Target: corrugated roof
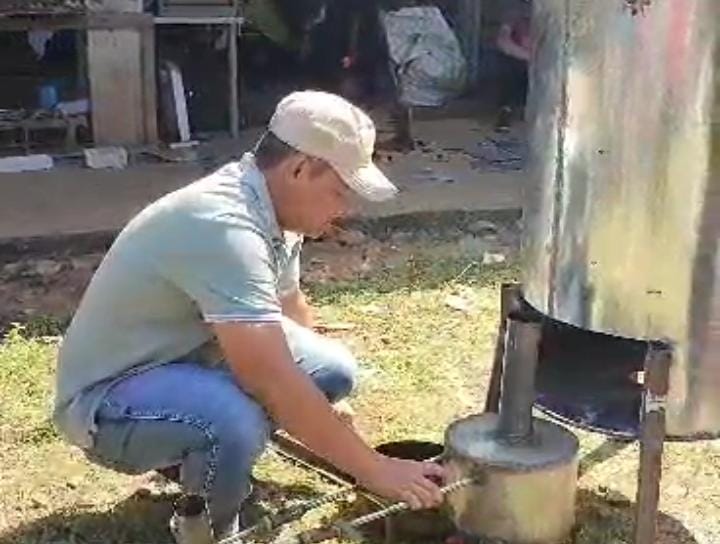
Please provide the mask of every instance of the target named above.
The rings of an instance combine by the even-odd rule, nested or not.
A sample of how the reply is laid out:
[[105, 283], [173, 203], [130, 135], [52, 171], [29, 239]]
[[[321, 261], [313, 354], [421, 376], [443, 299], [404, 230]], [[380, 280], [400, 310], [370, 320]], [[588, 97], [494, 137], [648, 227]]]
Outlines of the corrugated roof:
[[0, 14], [4, 15], [13, 14], [21, 15], [22, 14], [37, 14], [70, 13], [82, 11], [85, 9], [85, 0], [0, 0]]

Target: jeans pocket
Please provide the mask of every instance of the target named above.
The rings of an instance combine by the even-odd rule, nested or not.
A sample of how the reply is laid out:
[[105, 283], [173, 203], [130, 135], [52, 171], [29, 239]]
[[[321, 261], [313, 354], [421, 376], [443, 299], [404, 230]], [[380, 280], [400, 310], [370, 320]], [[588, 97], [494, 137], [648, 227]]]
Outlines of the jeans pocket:
[[127, 461], [126, 446], [137, 422], [130, 419], [123, 420], [119, 419], [97, 419], [96, 424], [96, 431], [93, 436], [93, 446], [84, 452], [88, 460], [106, 468], [130, 475], [140, 474], [144, 472], [142, 468], [134, 466]]
[[95, 417], [95, 430], [92, 436], [93, 442], [91, 447], [84, 451], [86, 457], [92, 462], [99, 465], [122, 473], [131, 475], [143, 472], [126, 461], [126, 446], [137, 422], [127, 416], [128, 408], [107, 399], [98, 407]]
[[217, 441], [210, 424], [197, 417], [190, 416], [166, 410], [137, 410], [108, 401], [98, 410], [96, 417], [96, 428], [92, 447], [86, 451], [86, 455], [90, 460], [108, 468], [130, 475], [139, 474], [181, 463], [188, 451], [212, 451]]

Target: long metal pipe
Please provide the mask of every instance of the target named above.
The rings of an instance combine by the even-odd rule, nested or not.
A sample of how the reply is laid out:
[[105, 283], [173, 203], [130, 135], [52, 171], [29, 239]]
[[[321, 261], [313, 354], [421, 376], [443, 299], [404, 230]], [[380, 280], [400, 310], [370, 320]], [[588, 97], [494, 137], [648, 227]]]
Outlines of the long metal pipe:
[[528, 321], [511, 317], [506, 338], [505, 361], [502, 382], [502, 391], [499, 416], [498, 433], [502, 439], [512, 442], [518, 442], [528, 439], [532, 434], [532, 409], [535, 398], [535, 376], [537, 367], [539, 344], [541, 336], [541, 323], [534, 321]]

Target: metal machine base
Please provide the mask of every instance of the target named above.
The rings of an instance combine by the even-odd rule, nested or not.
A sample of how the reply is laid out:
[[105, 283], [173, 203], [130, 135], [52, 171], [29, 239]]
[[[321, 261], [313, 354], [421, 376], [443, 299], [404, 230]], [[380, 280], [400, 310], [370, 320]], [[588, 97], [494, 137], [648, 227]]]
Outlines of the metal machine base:
[[[664, 342], [648, 342], [644, 365], [644, 377], [640, 434], [640, 449], [636, 506], [634, 544], [653, 544], [655, 540], [662, 469], [662, 458], [666, 433], [666, 420], [665, 407], [669, 384], [669, 373], [673, 355], [672, 347]], [[506, 337], [521, 322], [514, 318], [525, 305], [520, 284], [507, 284], [502, 287], [501, 296], [501, 313], [492, 371], [487, 394], [485, 408], [487, 412], [498, 413], [500, 405], [503, 365], [505, 353]]]

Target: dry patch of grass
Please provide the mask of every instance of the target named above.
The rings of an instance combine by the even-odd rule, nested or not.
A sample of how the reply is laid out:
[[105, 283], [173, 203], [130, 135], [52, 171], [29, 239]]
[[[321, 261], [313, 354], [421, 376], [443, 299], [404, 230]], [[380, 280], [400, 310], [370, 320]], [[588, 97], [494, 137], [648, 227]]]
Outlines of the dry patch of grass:
[[[343, 335], [363, 361], [361, 387], [354, 401], [362, 430], [373, 443], [402, 438], [420, 438], [441, 441], [445, 426], [455, 418], [478, 410], [482, 402], [496, 328], [499, 283], [515, 276], [515, 270], [503, 267], [483, 267], [465, 260], [410, 262], [367, 280], [309, 286], [323, 320], [354, 323], [356, 329]], [[0, 347], [0, 543], [152, 543], [171, 542], [166, 526], [176, 489], [148, 476], [131, 478], [89, 465], [78, 451], [65, 447], [48, 422], [56, 345], [52, 342], [26, 338], [16, 330]], [[720, 448], [710, 443], [669, 444], [666, 457], [660, 541], [664, 544], [717, 544], [720, 540]], [[594, 464], [593, 459], [603, 459], [603, 451], [585, 460], [579, 499], [579, 523], [575, 544], [630, 544], [637, 453], [635, 445], [616, 453], [611, 446], [605, 447], [614, 457]], [[299, 499], [332, 489], [314, 477], [269, 457], [256, 471], [263, 482], [263, 502], [272, 504]], [[580, 433], [584, 455], [602, 444], [601, 437]], [[467, 307], [462, 311], [446, 303], [459, 297]], [[316, 515], [305, 523], [318, 522]]]

